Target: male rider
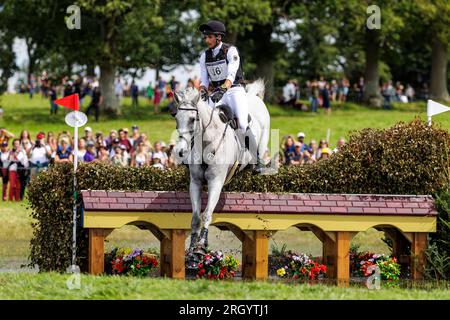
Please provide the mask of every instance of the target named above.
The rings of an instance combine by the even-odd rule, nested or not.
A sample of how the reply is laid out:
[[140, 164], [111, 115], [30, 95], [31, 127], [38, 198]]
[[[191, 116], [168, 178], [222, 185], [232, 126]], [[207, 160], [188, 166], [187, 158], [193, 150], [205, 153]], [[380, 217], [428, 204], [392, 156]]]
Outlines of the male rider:
[[[209, 96], [212, 102], [216, 105], [224, 104], [229, 106], [237, 117], [239, 129], [241, 134], [248, 141], [244, 144], [247, 150], [256, 150], [257, 146], [254, 136], [249, 127], [248, 118], [248, 107], [246, 93], [244, 86], [243, 70], [240, 57], [236, 47], [221, 41], [227, 32], [225, 26], [222, 22], [213, 20], [199, 26], [199, 28], [209, 49], [205, 50], [200, 57], [200, 67], [201, 71], [200, 88], [200, 92], [202, 99], [206, 101], [208, 98], [208, 88], [212, 88], [212, 92]], [[264, 165], [258, 161], [256, 170], [260, 173]], [[258, 158], [255, 153], [251, 157]]]

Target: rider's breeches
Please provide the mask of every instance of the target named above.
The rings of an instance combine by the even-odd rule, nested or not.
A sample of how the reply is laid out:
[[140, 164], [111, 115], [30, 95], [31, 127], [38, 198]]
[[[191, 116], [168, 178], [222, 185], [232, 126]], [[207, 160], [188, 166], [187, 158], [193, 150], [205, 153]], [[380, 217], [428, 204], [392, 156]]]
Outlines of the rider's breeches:
[[237, 117], [239, 122], [239, 127], [244, 134], [248, 126], [248, 108], [246, 92], [243, 87], [234, 87], [229, 89], [228, 89], [220, 101], [215, 105], [225, 104], [231, 107], [231, 108]]

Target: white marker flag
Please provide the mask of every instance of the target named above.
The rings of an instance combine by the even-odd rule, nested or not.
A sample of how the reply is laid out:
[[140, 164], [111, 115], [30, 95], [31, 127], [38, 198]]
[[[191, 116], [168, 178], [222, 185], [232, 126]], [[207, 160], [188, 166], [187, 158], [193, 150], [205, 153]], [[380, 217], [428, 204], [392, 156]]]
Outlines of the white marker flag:
[[450, 111], [450, 108], [446, 106], [431, 100], [428, 100], [427, 106], [427, 110], [428, 124], [431, 125], [431, 117], [438, 114], [448, 111]]

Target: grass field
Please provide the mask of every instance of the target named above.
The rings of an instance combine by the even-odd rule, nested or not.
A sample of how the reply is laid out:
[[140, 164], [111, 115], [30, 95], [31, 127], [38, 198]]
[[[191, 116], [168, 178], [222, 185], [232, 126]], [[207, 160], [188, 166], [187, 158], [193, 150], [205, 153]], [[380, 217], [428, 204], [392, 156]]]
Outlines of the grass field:
[[[440, 289], [435, 287], [412, 289], [386, 289], [379, 291], [370, 291], [360, 286], [346, 289], [325, 286], [289, 285], [268, 282], [248, 283], [239, 281], [213, 284], [207, 281], [173, 281], [166, 279], [138, 279], [115, 277], [100, 277], [82, 276], [82, 290], [70, 291], [65, 286], [66, 275], [52, 274], [33, 274], [33, 270], [21, 269], [20, 265], [26, 263], [29, 252], [29, 241], [32, 235], [31, 219], [25, 203], [0, 202], [0, 288], [0, 299], [169, 299], [196, 299], [201, 296], [211, 299], [318, 299], [404, 299], [450, 299], [448, 288]], [[351, 131], [369, 127], [376, 128], [386, 128], [400, 121], [409, 121], [418, 115], [425, 120], [427, 116], [425, 102], [410, 104], [396, 104], [392, 110], [378, 110], [349, 103], [332, 106], [333, 112], [329, 117], [320, 110], [318, 115], [270, 105], [271, 123], [272, 129], [280, 129], [280, 137], [286, 134], [295, 134], [299, 131], [306, 132], [306, 140], [326, 138], [327, 129], [331, 130], [330, 142], [332, 148], [341, 136], [348, 138]], [[60, 108], [57, 116], [50, 116], [48, 101], [36, 95], [31, 101], [27, 95], [5, 95], [1, 101], [5, 115], [0, 120], [0, 127], [5, 127], [17, 136], [23, 128], [31, 132], [33, 139], [38, 131], [52, 131], [56, 133], [71, 129], [64, 123], [64, 115], [69, 111]], [[139, 108], [131, 108], [129, 99], [123, 99], [123, 114], [115, 119], [101, 115], [99, 123], [90, 118], [88, 125], [92, 127], [94, 132], [101, 131], [106, 135], [110, 130], [137, 124], [147, 135], [151, 141], [162, 140], [168, 141], [175, 127], [174, 119], [168, 114], [154, 115], [151, 106], [144, 105], [146, 101], [142, 100]], [[321, 244], [312, 233], [299, 231], [292, 228], [285, 231], [276, 233], [270, 243], [270, 247], [286, 244], [288, 249], [308, 253], [317, 256], [321, 255]], [[160, 248], [157, 239], [147, 231], [143, 231], [131, 226], [127, 226], [115, 231], [108, 237], [106, 248], [110, 249], [115, 246], [125, 246], [147, 248]], [[212, 228], [210, 235], [211, 249], [223, 249], [226, 254], [232, 254], [240, 260], [241, 244], [231, 233]], [[362, 250], [369, 250], [381, 253], [389, 253], [389, 248], [381, 241], [382, 233], [372, 229], [358, 234], [351, 242], [360, 245]], [[433, 121], [446, 129], [450, 128], [450, 117], [446, 113], [434, 117]], [[10, 271], [26, 271], [18, 273]]]
[[427, 300], [450, 299], [450, 292], [448, 284], [434, 285], [426, 284], [417, 288], [382, 288], [378, 290], [370, 290], [361, 285], [344, 288], [317, 284], [311, 285], [268, 281], [244, 282], [239, 280], [218, 282], [205, 280], [185, 281], [157, 278], [138, 278], [114, 276], [81, 276], [81, 288], [77, 290], [69, 290], [65, 284], [70, 275], [64, 275], [51, 273], [41, 274], [18, 274], [9, 273], [0, 275], [0, 299], [62, 299], [66, 300], [77, 299], [130, 299], [134, 300], [143, 299], [160, 300], [164, 299], [213, 300], [219, 299], [224, 300], [246, 299], [259, 300], [312, 300], [321, 299], [333, 300], [350, 299], [359, 300], [374, 299], [395, 300], [402, 299]]

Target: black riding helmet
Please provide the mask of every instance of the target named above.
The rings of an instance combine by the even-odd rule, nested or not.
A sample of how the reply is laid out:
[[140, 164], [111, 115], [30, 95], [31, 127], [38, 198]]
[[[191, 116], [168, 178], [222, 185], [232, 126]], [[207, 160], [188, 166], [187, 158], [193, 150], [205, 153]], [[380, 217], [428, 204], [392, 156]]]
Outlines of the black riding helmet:
[[225, 26], [222, 22], [214, 20], [210, 20], [212, 21], [209, 21], [205, 24], [200, 25], [199, 30], [201, 32], [206, 35], [212, 34], [225, 36], [226, 32], [226, 30]]

